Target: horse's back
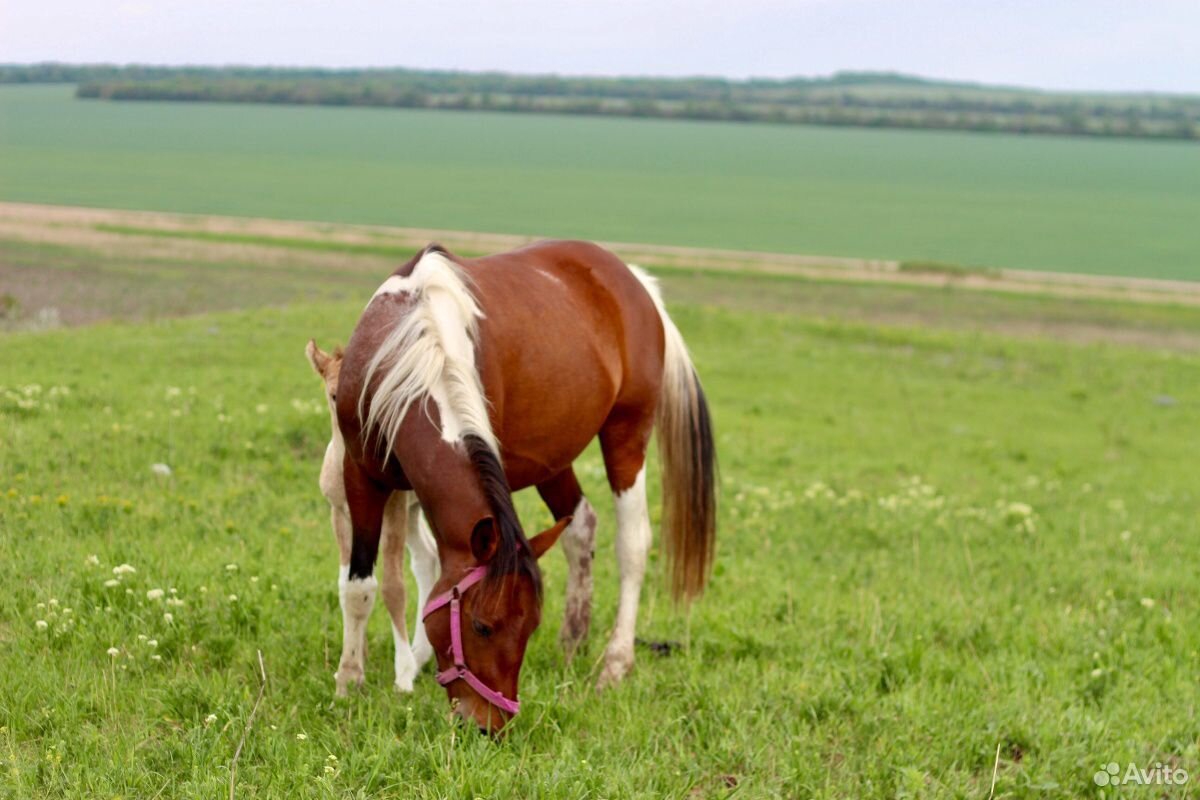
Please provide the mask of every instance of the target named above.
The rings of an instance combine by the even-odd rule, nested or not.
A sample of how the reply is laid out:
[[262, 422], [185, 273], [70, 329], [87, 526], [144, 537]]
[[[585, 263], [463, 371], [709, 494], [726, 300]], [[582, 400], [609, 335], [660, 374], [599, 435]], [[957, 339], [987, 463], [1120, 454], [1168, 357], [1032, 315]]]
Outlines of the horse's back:
[[640, 280], [616, 255], [590, 242], [547, 241], [495, 256], [458, 260], [471, 277], [484, 317], [480, 322], [481, 373], [513, 488], [547, 479], [546, 471], [565, 468], [593, 438], [616, 407], [647, 407], [654, 409], [662, 373], [663, 328], [656, 306]]

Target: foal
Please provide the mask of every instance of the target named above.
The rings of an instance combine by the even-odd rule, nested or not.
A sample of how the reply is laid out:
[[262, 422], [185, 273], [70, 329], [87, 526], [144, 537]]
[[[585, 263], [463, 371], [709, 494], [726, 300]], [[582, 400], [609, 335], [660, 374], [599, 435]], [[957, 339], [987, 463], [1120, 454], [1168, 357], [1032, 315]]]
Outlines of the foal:
[[[395, 493], [388, 501], [384, 514], [381, 541], [383, 568], [381, 589], [392, 623], [395, 652], [395, 687], [402, 692], [412, 692], [414, 678], [432, 655], [422, 616], [424, 605], [439, 571], [436, 545], [412, 493]], [[340, 347], [327, 354], [311, 339], [306, 346], [306, 355], [315, 372], [323, 379], [332, 430], [318, 483], [330, 506], [332, 525], [340, 553], [339, 594], [343, 617], [343, 650], [335, 678], [337, 696], [345, 696], [349, 685], [363, 683], [366, 651], [366, 627], [374, 599], [347, 595], [351, 540], [351, 521], [343, 481], [344, 443], [337, 424], [335, 406], [343, 353]], [[411, 557], [411, 567], [417, 582], [417, 619], [414, 640], [410, 649], [406, 626], [406, 595], [403, 568], [405, 544]]]

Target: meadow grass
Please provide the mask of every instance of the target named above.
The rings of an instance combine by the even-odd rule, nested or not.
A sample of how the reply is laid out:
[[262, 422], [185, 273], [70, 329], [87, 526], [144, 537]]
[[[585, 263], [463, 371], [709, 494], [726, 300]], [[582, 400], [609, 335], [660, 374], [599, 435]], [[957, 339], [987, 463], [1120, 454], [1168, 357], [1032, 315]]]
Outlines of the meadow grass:
[[[259, 689], [258, 650], [267, 666], [267, 688], [236, 769], [239, 797], [989, 797], [995, 765], [995, 797], [1100, 796], [1091, 776], [1106, 762], [1168, 763], [1200, 771], [1195, 675], [1200, 665], [1194, 557], [1200, 496], [1191, 465], [1200, 421], [1200, 360], [1194, 354], [1013, 339], [974, 332], [908, 330], [690, 303], [673, 306], [713, 404], [722, 472], [718, 558], [709, 592], [689, 613], [671, 608], [659, 576], [657, 542], [640, 618], [640, 635], [683, 645], [667, 658], [639, 648], [637, 668], [623, 686], [598, 697], [592, 686], [616, 597], [610, 505], [595, 450], [578, 463], [582, 482], [600, 513], [595, 620], [590, 647], [568, 666], [556, 644], [566, 569], [557, 553], [547, 556], [547, 609], [521, 674], [522, 714], [500, 744], [449, 724], [444, 692], [426, 671], [409, 697], [392, 690], [390, 633], [381, 609], [371, 623], [366, 687], [345, 701], [331, 696], [340, 636], [335, 551], [316, 477], [329, 428], [317, 381], [301, 354], [307, 338], [344, 341], [362, 308], [358, 300], [0, 336], [0, 680], [0, 793], [16, 797], [213, 797], [227, 793], [230, 764]], [[529, 529], [549, 520], [534, 496], [522, 493], [517, 505]]]
[[1149, 277], [1200, 279], [1200, 192], [1200, 166], [1193, 143], [1094, 140], [920, 131], [895, 131], [405, 110], [77, 101], [70, 86], [0, 87], [0, 200], [344, 222], [729, 248]]

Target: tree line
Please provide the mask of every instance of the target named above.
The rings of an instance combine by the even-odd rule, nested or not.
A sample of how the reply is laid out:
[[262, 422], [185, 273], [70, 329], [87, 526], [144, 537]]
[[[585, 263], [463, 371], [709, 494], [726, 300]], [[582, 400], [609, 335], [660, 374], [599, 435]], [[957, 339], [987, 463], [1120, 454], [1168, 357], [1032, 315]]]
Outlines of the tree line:
[[591, 77], [389, 69], [321, 69], [240, 67], [184, 67], [43, 64], [0, 66], [0, 83], [75, 83], [80, 99], [231, 102], [505, 111], [519, 113], [557, 113], [679, 119], [962, 130], [1046, 134], [1200, 139], [1200, 96], [1050, 92], [937, 81], [891, 73], [845, 72], [819, 78], [729, 80], [720, 78]]

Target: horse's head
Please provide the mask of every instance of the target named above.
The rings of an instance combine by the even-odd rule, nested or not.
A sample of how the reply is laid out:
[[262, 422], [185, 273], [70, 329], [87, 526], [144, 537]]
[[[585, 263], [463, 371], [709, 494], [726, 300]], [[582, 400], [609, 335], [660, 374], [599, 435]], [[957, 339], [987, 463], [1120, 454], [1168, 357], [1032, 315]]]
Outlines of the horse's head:
[[471, 551], [477, 566], [442, 576], [433, 589], [426, 613], [426, 631], [438, 660], [438, 679], [445, 687], [456, 714], [494, 735], [516, 714], [518, 679], [528, 640], [541, 621], [541, 595], [536, 559], [549, 550], [570, 521], [569, 516], [528, 541], [530, 553], [524, 555], [527, 566], [491, 575], [501, 542], [493, 517], [486, 517], [476, 524], [471, 535]]
[[322, 350], [316, 345], [315, 340], [310, 339], [306, 346], [306, 355], [313, 369], [322, 379], [325, 386], [327, 402], [332, 413], [336, 413], [335, 404], [339, 378], [343, 357], [343, 351], [341, 347], [337, 347], [331, 354]]

